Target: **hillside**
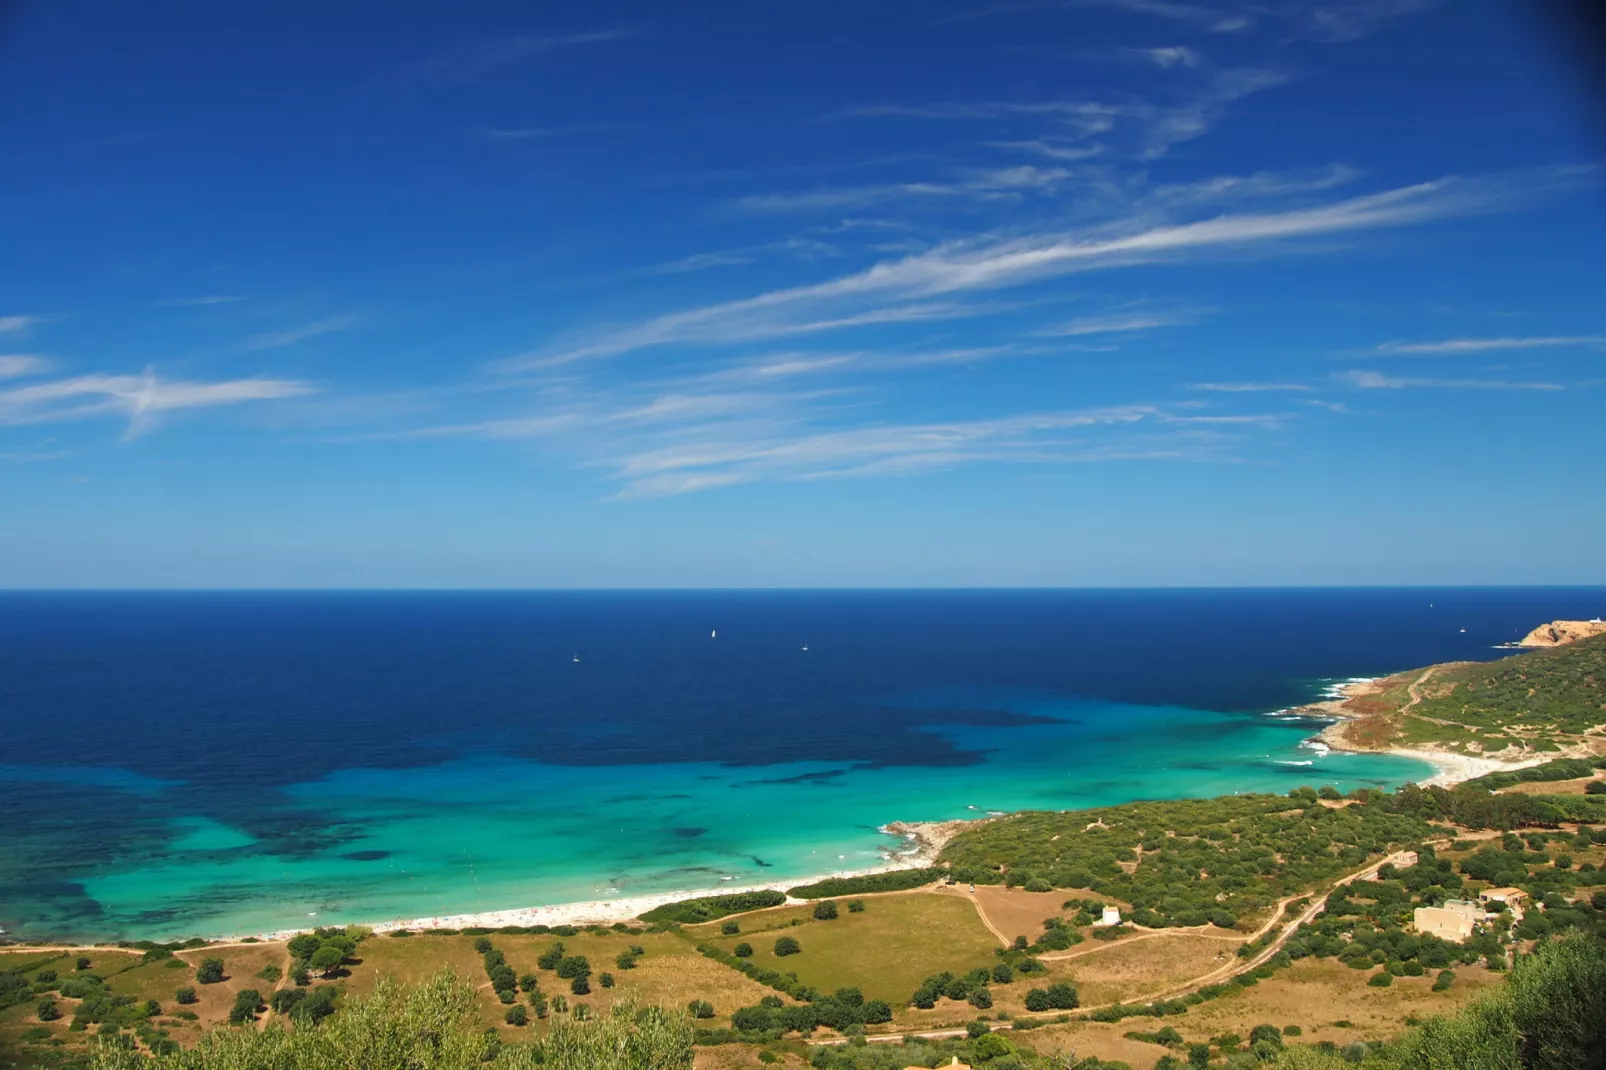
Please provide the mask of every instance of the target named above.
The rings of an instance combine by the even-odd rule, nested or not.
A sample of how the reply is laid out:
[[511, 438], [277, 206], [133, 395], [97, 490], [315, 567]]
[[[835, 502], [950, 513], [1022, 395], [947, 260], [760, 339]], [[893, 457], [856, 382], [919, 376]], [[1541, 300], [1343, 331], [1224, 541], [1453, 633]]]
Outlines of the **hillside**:
[[1601, 733], [1606, 724], [1606, 634], [1483, 663], [1451, 663], [1401, 673], [1355, 691], [1334, 711], [1354, 719], [1339, 730], [1342, 743], [1356, 747], [1425, 746], [1507, 757], [1564, 752], [1580, 755], [1601, 753], [1606, 747]]

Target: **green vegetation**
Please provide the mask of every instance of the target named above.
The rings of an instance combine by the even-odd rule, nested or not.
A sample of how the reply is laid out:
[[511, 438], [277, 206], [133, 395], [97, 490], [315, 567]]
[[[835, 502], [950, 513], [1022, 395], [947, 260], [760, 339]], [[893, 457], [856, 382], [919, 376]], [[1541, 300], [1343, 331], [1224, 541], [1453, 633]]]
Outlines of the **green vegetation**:
[[[1322, 807], [1314, 790], [1303, 789], [1288, 796], [1251, 795], [1171, 802], [1147, 802], [1069, 813], [1023, 812], [960, 832], [941, 854], [959, 880], [1021, 887], [1035, 880], [1057, 888], [1087, 888], [1132, 905], [1131, 921], [1149, 927], [1205, 925], [1220, 917], [1230, 925], [1273, 905], [1278, 899], [1317, 887], [1400, 845], [1420, 842], [1430, 831], [1427, 821], [1411, 812], [1396, 812], [1379, 792], [1348, 808]], [[1136, 864], [1130, 874], [1120, 863]]]
[[759, 891], [695, 898], [662, 905], [640, 915], [640, 920], [653, 923], [668, 923], [691, 924], [715, 920], [729, 915], [777, 906], [785, 902], [786, 894], [779, 891], [765, 890]]
[[1550, 782], [1586, 778], [1594, 775], [1595, 769], [1606, 769], [1606, 759], [1596, 759], [1592, 762], [1581, 759], [1562, 759], [1508, 772], [1497, 772], [1463, 782], [1462, 788], [1479, 788], [1489, 791], [1494, 791], [1524, 782]]
[[851, 877], [834, 877], [789, 889], [787, 894], [795, 898], [813, 899], [880, 892], [899, 891], [920, 887], [945, 878], [947, 874], [943, 868], [929, 867], [884, 872]]
[[1606, 700], [1606, 635], [1543, 650], [1520, 654], [1488, 663], [1450, 666], [1435, 672], [1430, 689], [1413, 713], [1482, 728], [1504, 728], [1515, 725], [1552, 727], [1556, 731], [1579, 734], [1601, 722]]

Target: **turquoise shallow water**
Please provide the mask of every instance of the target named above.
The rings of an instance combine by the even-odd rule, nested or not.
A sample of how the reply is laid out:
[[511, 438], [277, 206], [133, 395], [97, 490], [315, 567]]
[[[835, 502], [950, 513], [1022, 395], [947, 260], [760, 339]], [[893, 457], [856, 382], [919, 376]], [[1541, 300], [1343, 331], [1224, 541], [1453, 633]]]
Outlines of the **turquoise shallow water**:
[[888, 822], [1333, 784], [1391, 786], [1426, 775], [1426, 766], [1392, 757], [1316, 754], [1298, 745], [1316, 728], [1266, 715], [1316, 697], [1331, 680], [1481, 656], [1544, 619], [1597, 615], [1598, 590], [1476, 591], [1064, 591], [441, 594], [256, 594], [0, 595], [0, 834], [0, 926], [21, 937], [138, 938], [261, 932], [322, 922], [379, 921], [533, 906], [792, 879], [873, 865], [900, 842], [875, 830]]
[[932, 769], [813, 761], [746, 767], [701, 763], [570, 768], [485, 753], [419, 769], [347, 769], [284, 788], [284, 808], [304, 808], [323, 825], [344, 833], [337, 847], [292, 858], [264, 851], [250, 833], [193, 814], [172, 820], [172, 839], [139, 864], [113, 867], [84, 881], [84, 892], [104, 907], [116, 930], [160, 938], [269, 931], [313, 924], [391, 920], [698, 889], [792, 878], [878, 865], [903, 842], [875, 830], [890, 820], [936, 820], [1031, 808], [1074, 808], [1145, 798], [1206, 796], [1241, 791], [1285, 791], [1304, 783], [1389, 786], [1426, 774], [1423, 764], [1385, 756], [1317, 755], [1299, 745], [1312, 728], [1264, 718], [1183, 709], [1083, 702], [1032, 707], [1045, 722], [1013, 727], [941, 726], [958, 745], [988, 751], [985, 762]]

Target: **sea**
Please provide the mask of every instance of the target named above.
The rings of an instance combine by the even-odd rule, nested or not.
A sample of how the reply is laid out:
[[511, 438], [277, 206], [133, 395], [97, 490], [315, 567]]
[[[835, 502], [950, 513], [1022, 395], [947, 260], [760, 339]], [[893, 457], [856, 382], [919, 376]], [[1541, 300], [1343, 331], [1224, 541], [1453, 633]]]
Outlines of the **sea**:
[[1345, 681], [1453, 659], [1493, 659], [1530, 628], [1551, 619], [1596, 617], [1606, 610], [1603, 588], [517, 592], [0, 592], [0, 925], [15, 939], [172, 939], [477, 912], [806, 878], [878, 865], [902, 842], [878, 829], [887, 823], [1324, 785], [1390, 787], [1431, 774], [1422, 763], [1390, 756], [1323, 753], [1302, 745], [1321, 725], [1285, 713]]

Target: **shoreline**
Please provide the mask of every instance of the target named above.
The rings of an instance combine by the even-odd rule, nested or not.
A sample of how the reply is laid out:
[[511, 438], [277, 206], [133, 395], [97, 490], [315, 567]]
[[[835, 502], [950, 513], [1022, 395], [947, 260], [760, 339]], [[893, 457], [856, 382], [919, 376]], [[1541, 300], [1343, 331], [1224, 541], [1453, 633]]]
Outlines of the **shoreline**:
[[1367, 696], [1373, 685], [1390, 677], [1353, 678], [1334, 685], [1325, 692], [1331, 698], [1289, 711], [1332, 720], [1315, 738], [1332, 750], [1355, 754], [1384, 754], [1421, 761], [1433, 766], [1436, 772], [1428, 778], [1410, 782], [1422, 787], [1449, 787], [1493, 773], [1512, 771], [1541, 764], [1547, 759], [1540, 757], [1512, 761], [1434, 749], [1395, 747], [1372, 748], [1355, 745], [1345, 737], [1345, 728], [1366, 716], [1345, 709], [1350, 700]]
[[[945, 843], [973, 820], [959, 819], [944, 821], [895, 821], [879, 827], [878, 832], [904, 840], [902, 848], [886, 848], [885, 861], [879, 865], [755, 883], [723, 882], [717, 885], [626, 897], [376, 922], [346, 922], [371, 928], [376, 935], [401, 930], [419, 931], [483, 927], [492, 929], [510, 926], [584, 926], [634, 921], [641, 914], [662, 905], [695, 898], [763, 891], [786, 891], [790, 888], [831, 878], [848, 878], [932, 866]], [[277, 941], [308, 931], [308, 927], [264, 932], [231, 934], [214, 938], [222, 942], [248, 940]], [[808, 902], [788, 896], [789, 905]]]

